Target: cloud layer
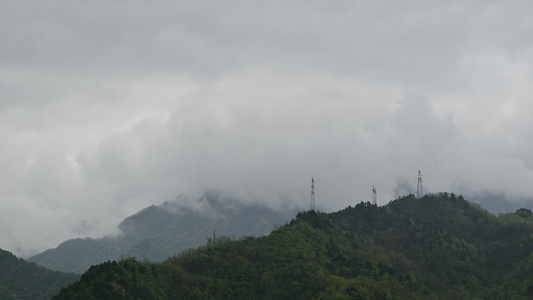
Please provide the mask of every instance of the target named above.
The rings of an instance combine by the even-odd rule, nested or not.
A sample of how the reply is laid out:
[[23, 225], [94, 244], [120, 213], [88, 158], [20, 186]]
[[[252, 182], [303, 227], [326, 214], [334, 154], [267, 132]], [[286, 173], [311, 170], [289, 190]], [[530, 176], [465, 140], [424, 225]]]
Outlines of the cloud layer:
[[426, 191], [453, 190], [464, 193], [484, 191], [502, 192], [513, 198], [533, 196], [533, 158], [531, 154], [533, 123], [533, 39], [532, 4], [525, 2], [447, 2], [338, 1], [325, 4], [319, 1], [217, 2], [118, 1], [111, 4], [100, 0], [75, 5], [57, 1], [15, 1], [0, 4], [0, 170], [0, 247], [22, 256], [54, 246], [65, 239], [80, 236], [99, 236], [111, 232], [121, 219], [146, 206], [173, 199], [179, 194], [218, 190], [246, 201], [263, 201], [278, 207], [287, 199], [307, 208], [311, 176], [316, 178], [317, 206], [328, 211], [369, 199], [371, 186], [376, 184], [381, 204], [415, 187], [417, 170], [423, 170]]

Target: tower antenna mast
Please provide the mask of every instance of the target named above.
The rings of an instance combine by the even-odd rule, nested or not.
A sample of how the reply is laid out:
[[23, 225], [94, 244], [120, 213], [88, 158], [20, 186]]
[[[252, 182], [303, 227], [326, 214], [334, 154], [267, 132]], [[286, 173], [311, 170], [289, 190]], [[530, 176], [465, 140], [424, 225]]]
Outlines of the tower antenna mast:
[[315, 210], [315, 191], [314, 178], [312, 178], [311, 181], [311, 203], [310, 208], [311, 210]]
[[377, 205], [377, 189], [373, 184], [372, 187], [372, 204]]
[[422, 178], [421, 172], [422, 171], [418, 170], [418, 175], [417, 192], [416, 197], [419, 198], [423, 197], [423, 193]]

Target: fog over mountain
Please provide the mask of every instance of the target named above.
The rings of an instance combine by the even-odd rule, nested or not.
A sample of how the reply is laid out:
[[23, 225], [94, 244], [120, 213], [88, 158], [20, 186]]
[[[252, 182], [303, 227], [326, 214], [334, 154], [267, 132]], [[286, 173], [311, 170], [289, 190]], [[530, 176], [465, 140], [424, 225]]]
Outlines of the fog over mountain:
[[309, 200], [311, 176], [316, 180], [317, 208], [333, 211], [369, 198], [372, 184], [377, 186], [380, 205], [416, 187], [417, 170], [422, 170], [425, 191], [448, 191], [472, 195], [497, 194], [517, 202], [533, 196], [533, 162], [531, 133], [533, 129], [533, 43], [532, 2], [449, 1], [400, 3], [391, 1], [289, 1], [248, 2], [236, 1], [133, 1], [72, 3], [28, 0], [0, 2], [0, 233], [0, 247], [24, 257], [55, 246], [67, 239], [86, 236], [99, 237], [114, 231], [121, 220], [147, 206], [174, 199], [177, 195], [215, 190], [246, 202], [260, 202], [278, 208], [288, 201], [304, 206]]
[[268, 234], [274, 229], [289, 222], [302, 208], [291, 207], [290, 203], [282, 210], [275, 210], [257, 203], [250, 203], [246, 204], [239, 200], [228, 198], [216, 193], [212, 192], [201, 195], [181, 195], [174, 200], [157, 205], [152, 205], [122, 220], [119, 225], [120, 234], [95, 239], [91, 238], [70, 239], [62, 243], [57, 247], [28, 258], [28, 260], [53, 270], [78, 273], [84, 273], [90, 266], [127, 257], [134, 257], [138, 260], [163, 261], [169, 257], [177, 255], [188, 249], [193, 249], [206, 244], [208, 240], [223, 236], [232, 239], [237, 239], [250, 236], [262, 236]]

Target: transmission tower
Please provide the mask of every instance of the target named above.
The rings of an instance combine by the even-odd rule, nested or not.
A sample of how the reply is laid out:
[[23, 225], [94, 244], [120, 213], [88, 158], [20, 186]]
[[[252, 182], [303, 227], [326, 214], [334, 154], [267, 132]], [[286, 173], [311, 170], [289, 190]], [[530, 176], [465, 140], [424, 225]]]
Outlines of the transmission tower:
[[422, 177], [421, 172], [422, 171], [418, 170], [418, 175], [417, 192], [416, 197], [419, 198], [420, 198], [424, 195], [423, 194]]
[[377, 189], [373, 184], [372, 189], [372, 204], [377, 205]]
[[311, 210], [315, 210], [315, 191], [314, 178], [312, 178], [311, 181], [311, 203], [310, 208]]

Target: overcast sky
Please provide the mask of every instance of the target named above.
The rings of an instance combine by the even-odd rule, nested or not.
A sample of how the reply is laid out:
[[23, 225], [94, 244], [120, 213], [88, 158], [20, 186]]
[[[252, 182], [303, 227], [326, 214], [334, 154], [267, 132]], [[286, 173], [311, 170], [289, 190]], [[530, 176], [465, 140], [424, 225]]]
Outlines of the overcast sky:
[[533, 3], [529, 1], [68, 1], [5, 1], [0, 1], [0, 247], [22, 256], [56, 246], [65, 239], [85, 236], [98, 237], [113, 231], [119, 221], [146, 206], [170, 200], [181, 194], [217, 190], [245, 201], [262, 201], [276, 206], [288, 199], [308, 208], [311, 176], [316, 180], [317, 207], [326, 210], [337, 210], [360, 201], [371, 201], [371, 185], [378, 187], [378, 203], [384, 204], [404, 190], [416, 189], [416, 174], [422, 170], [425, 191], [491, 191], [517, 198], [533, 196]]

